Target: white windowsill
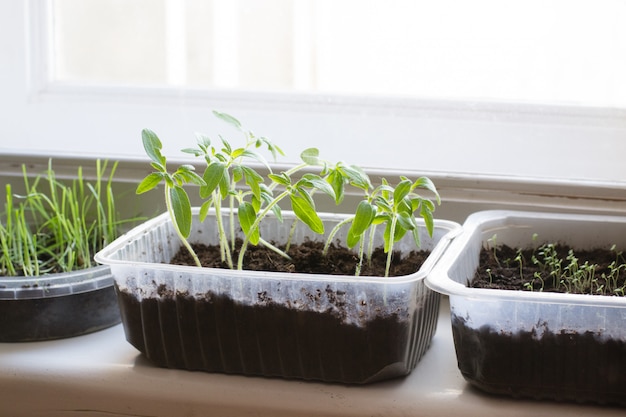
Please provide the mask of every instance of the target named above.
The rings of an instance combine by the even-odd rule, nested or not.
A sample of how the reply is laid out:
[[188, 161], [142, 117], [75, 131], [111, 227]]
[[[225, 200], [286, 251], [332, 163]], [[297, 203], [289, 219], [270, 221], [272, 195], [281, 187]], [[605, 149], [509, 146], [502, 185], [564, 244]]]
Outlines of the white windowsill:
[[[623, 414], [623, 409], [503, 398], [482, 394], [468, 385], [458, 371], [450, 327], [448, 302], [444, 296], [437, 330], [431, 347], [412, 374], [405, 378], [361, 387], [162, 369], [151, 366], [125, 339], [121, 325], [93, 334], [70, 339], [36, 343], [0, 344], [0, 414], [15, 416], [169, 416], [173, 415], [268, 416], [318, 415], [323, 416], [389, 416], [400, 415], [423, 416], [516, 416], [563, 416], [578, 415], [615, 416]], [[524, 208], [540, 210], [626, 214], [626, 200], [621, 183], [592, 183], [470, 176], [432, 175], [444, 199], [436, 217], [463, 222], [468, 213], [487, 208]], [[153, 193], [141, 199], [134, 195], [134, 186], [146, 170], [145, 161], [128, 159], [121, 162], [117, 176], [126, 207], [147, 214], [146, 209], [158, 209], [161, 193]], [[5, 154], [0, 157], [0, 178], [5, 179], [17, 176], [16, 170], [26, 159], [35, 172], [46, 167], [47, 157], [42, 155]], [[69, 157], [54, 160], [59, 176], [72, 176], [78, 163], [91, 167], [90, 156], [83, 160]]]
[[449, 304], [444, 296], [437, 330], [430, 348], [417, 367], [408, 377], [364, 386], [349, 386], [292, 380], [272, 379], [155, 368], [126, 342], [121, 324], [90, 335], [56, 341], [15, 344], [0, 344], [0, 392], [3, 414], [16, 417], [29, 415], [46, 416], [170, 416], [174, 415], [265, 416], [321, 415], [326, 416], [451, 416], [455, 415], [484, 417], [493, 416], [548, 416], [552, 417], [577, 415], [616, 416], [623, 414], [623, 409], [618, 408], [544, 401], [520, 400], [483, 394], [466, 383], [457, 368], [449, 318]]

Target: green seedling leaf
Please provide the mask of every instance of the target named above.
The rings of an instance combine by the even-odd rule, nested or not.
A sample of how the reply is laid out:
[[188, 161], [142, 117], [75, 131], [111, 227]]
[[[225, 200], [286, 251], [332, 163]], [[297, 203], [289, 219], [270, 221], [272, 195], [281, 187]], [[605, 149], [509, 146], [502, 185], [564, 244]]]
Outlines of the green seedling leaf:
[[243, 173], [246, 183], [250, 188], [253, 194], [257, 199], [261, 199], [261, 190], [260, 185], [263, 181], [263, 177], [257, 173], [254, 169], [246, 166], [242, 166]]
[[377, 214], [372, 221], [372, 225], [378, 225], [383, 224], [390, 221], [391, 219], [390, 215], [387, 213], [379, 213], [381, 214]]
[[396, 212], [400, 213], [404, 213], [410, 215], [414, 212], [411, 200], [407, 197], [404, 198], [396, 203]]
[[240, 182], [243, 177], [243, 170], [241, 165], [235, 165], [233, 166], [232, 167], [232, 171], [233, 181], [236, 183]]
[[262, 155], [250, 150], [245, 150], [242, 154], [242, 156], [256, 160], [264, 165], [268, 170], [269, 171], [271, 171], [271, 167], [267, 161]]
[[205, 151], [209, 149], [211, 143], [211, 139], [207, 136], [201, 133], [195, 133], [195, 135], [197, 142], [201, 149], [205, 150]]
[[138, 186], [136, 190], [136, 194], [141, 194], [153, 189], [162, 181], [164, 175], [160, 173], [151, 173], [143, 179], [141, 183]]
[[373, 203], [384, 211], [388, 212], [392, 212], [393, 210], [392, 206], [388, 203], [390, 202], [382, 196], [376, 196], [374, 199]]
[[252, 244], [257, 245], [260, 239], [260, 235], [258, 227], [253, 230], [250, 230], [256, 219], [257, 214], [253, 207], [251, 203], [246, 202], [242, 202], [238, 208], [238, 213], [240, 225], [243, 231], [249, 238], [249, 240]]
[[229, 142], [220, 135], [219, 137], [223, 145], [223, 149], [222, 150], [225, 154], [230, 155], [232, 155], [232, 148]]
[[300, 155], [302, 161], [309, 165], [318, 165], [320, 164], [319, 157], [319, 150], [316, 148], [308, 148], [303, 151]]
[[400, 240], [406, 235], [407, 231], [408, 230], [402, 227], [398, 227], [398, 225], [396, 225], [396, 227], [394, 235], [394, 242], [396, 242]]
[[314, 204], [309, 194], [305, 192], [301, 192], [297, 194], [291, 194], [290, 197], [292, 208], [297, 217], [311, 229], [314, 233], [324, 234], [324, 226], [322, 221], [316, 212]]
[[[285, 156], [285, 154], [281, 148], [274, 144], [268, 139], [266, 137], [262, 137], [258, 140], [266, 144], [268, 151], [270, 151], [274, 160], [278, 159], [278, 155]], [[259, 145], [256, 146], [259, 147]]]
[[228, 114], [219, 112], [214, 110], [213, 113], [216, 117], [224, 121], [240, 130], [242, 129], [242, 124], [234, 117]]
[[352, 248], [357, 245], [360, 241], [362, 236], [361, 234], [356, 234], [349, 230], [346, 237], [346, 243], [348, 247], [348, 248]]
[[262, 199], [254, 195], [252, 195], [251, 199], [251, 203], [255, 211], [258, 212], [260, 211], [262, 204]]
[[221, 198], [224, 199], [230, 194], [231, 190], [230, 176], [226, 168], [224, 168], [222, 177], [221, 178], [219, 182], [219, 189]]
[[383, 235], [384, 245], [384, 253], [388, 253], [390, 249], [393, 245], [393, 241], [391, 237], [391, 221], [390, 221], [386, 223], [386, 226]]
[[212, 204], [212, 200], [206, 200], [201, 206], [199, 212], [199, 218], [200, 222], [204, 222], [207, 216], [209, 211]]
[[334, 170], [329, 172], [328, 176], [326, 177], [326, 181], [330, 184], [334, 191], [335, 195], [335, 203], [339, 204], [343, 201], [344, 197], [345, 186], [345, 180], [342, 174], [338, 170]]
[[434, 222], [432, 210], [431, 211], [427, 205], [422, 205], [420, 212], [420, 214], [423, 219], [425, 223], [425, 226], [430, 236], [432, 237], [434, 229]]
[[358, 204], [354, 219], [352, 222], [349, 232], [357, 236], [361, 236], [371, 225], [376, 215], [376, 208], [366, 200], [363, 200]]
[[284, 172], [279, 173], [281, 174], [268, 174], [268, 177], [274, 182], [280, 185], [286, 186], [290, 186], [291, 184], [291, 178]]
[[317, 175], [308, 173], [303, 175], [301, 180], [298, 182], [299, 186], [304, 185], [308, 186], [315, 189], [323, 192], [328, 195], [334, 200], [336, 199], [336, 195], [334, 189], [328, 182]]
[[441, 202], [439, 194], [433, 182], [429, 178], [425, 177], [421, 177], [417, 179], [413, 185], [413, 188], [421, 188], [426, 189], [434, 193], [436, 197], [437, 204], [441, 204]]
[[352, 165], [348, 166], [348, 165], [339, 164], [338, 168], [342, 173], [344, 177], [348, 178], [348, 180], [352, 185], [364, 190], [368, 190], [372, 188], [371, 182], [367, 174], [360, 168], [356, 166]]
[[283, 223], [282, 210], [278, 204], [272, 204], [274, 197], [272, 191], [268, 186], [264, 184], [260, 184], [261, 193], [260, 197], [262, 202], [268, 205], [271, 205], [271, 210], [279, 221], [279, 222]]
[[417, 246], [415, 247], [420, 247], [420, 244], [419, 229], [417, 228], [413, 229], [411, 231], [415, 245]]
[[186, 238], [189, 236], [191, 230], [192, 216], [189, 198], [185, 190], [182, 187], [176, 186], [170, 189], [170, 197], [172, 205], [172, 208], [177, 226], [182, 236]]
[[154, 162], [151, 162], [150, 164], [156, 171], [161, 172], [166, 172], [166, 171], [165, 167], [161, 165]]
[[406, 230], [414, 230], [417, 226], [415, 219], [411, 214], [404, 212], [402, 212], [397, 214], [398, 225]]
[[166, 158], [161, 154], [162, 144], [156, 133], [149, 129], [142, 129], [142, 138], [143, 146], [147, 154], [152, 161], [157, 164], [164, 170], [166, 163]]
[[218, 186], [224, 176], [226, 168], [224, 164], [216, 161], [208, 165], [203, 174], [203, 178], [205, 185], [200, 188], [200, 197], [204, 199], [209, 197]]
[[238, 158], [244, 154], [245, 150], [244, 148], [238, 148], [234, 150], [233, 150], [231, 154], [231, 157], [234, 159]]
[[181, 165], [174, 174], [175, 177], [180, 178], [182, 183], [190, 182], [201, 186], [205, 185], [205, 181], [195, 172], [195, 168], [191, 165]]
[[194, 156], [198, 157], [203, 155], [203, 153], [201, 150], [193, 148], [183, 148], [185, 149], [181, 149], [181, 152], [194, 155]]
[[408, 195], [411, 190], [412, 185], [411, 181], [407, 179], [400, 182], [396, 187], [393, 193], [394, 203], [395, 205], [399, 205], [402, 200]]

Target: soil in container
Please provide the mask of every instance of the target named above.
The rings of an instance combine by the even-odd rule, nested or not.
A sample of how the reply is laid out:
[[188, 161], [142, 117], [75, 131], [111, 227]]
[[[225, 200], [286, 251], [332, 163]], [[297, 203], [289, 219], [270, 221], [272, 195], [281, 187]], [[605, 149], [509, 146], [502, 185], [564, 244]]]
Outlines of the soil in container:
[[[136, 330], [127, 333], [130, 342], [158, 366], [195, 370], [317, 380], [346, 383], [365, 383], [409, 374], [426, 350], [435, 330], [439, 295], [431, 291], [415, 317], [408, 317], [406, 306], [390, 299], [380, 301], [376, 317], [362, 326], [345, 323], [342, 294], [321, 283], [321, 287], [304, 295], [328, 299], [336, 308], [331, 311], [319, 312], [302, 309], [297, 305], [274, 302], [270, 293], [260, 293], [254, 304], [242, 304], [223, 294], [208, 293], [200, 297], [159, 288], [159, 297], [139, 301], [134, 295], [120, 290], [119, 297], [125, 327]], [[322, 244], [308, 242], [292, 246], [289, 252], [293, 262], [287, 262], [273, 252], [257, 247], [248, 248], [246, 269], [273, 270], [291, 272], [310, 272], [332, 274], [354, 274], [355, 256], [352, 251], [335, 247], [325, 259], [321, 254]], [[402, 258], [399, 253], [394, 256], [393, 274], [400, 275], [414, 273], [429, 255], [429, 251], [415, 251]], [[221, 267], [218, 248], [195, 246], [195, 250], [205, 266]], [[172, 263], [193, 265], [186, 253], [182, 250]], [[383, 259], [382, 263], [375, 261], [384, 272], [385, 253], [376, 251], [375, 259]], [[366, 268], [362, 273], [372, 275], [380, 274], [380, 270]], [[160, 318], [151, 324], [146, 323], [146, 317]]]
[[120, 314], [113, 285], [89, 291], [74, 294], [28, 299], [3, 299], [0, 303], [0, 342], [23, 342], [49, 340], [77, 336], [93, 332], [107, 328], [120, 322]]
[[[589, 332], [581, 333], [569, 330], [544, 328], [512, 333], [500, 331], [486, 325], [478, 329], [467, 326], [467, 318], [453, 315], [452, 324], [459, 369], [467, 380], [486, 392], [513, 396], [626, 405], [626, 341], [604, 337], [598, 333]], [[495, 257], [493, 250], [482, 249], [479, 268], [470, 286], [478, 288], [566, 292], [576, 286], [565, 286], [560, 279], [540, 278], [534, 273], [542, 273], [541, 266], [533, 265], [531, 258], [535, 252], [531, 250], [521, 253], [526, 262], [522, 266], [514, 259], [519, 255], [519, 251], [503, 246]], [[600, 281], [581, 287], [582, 292], [602, 294], [607, 285], [613, 285], [609, 292], [624, 285], [623, 276], [615, 284], [607, 283], [602, 277], [603, 272], [607, 277], [609, 265], [617, 259], [614, 250], [595, 250], [590, 252], [576, 251], [579, 265], [588, 259], [590, 264], [596, 264], [595, 276]], [[556, 251], [563, 260], [571, 253], [569, 248], [560, 245]]]

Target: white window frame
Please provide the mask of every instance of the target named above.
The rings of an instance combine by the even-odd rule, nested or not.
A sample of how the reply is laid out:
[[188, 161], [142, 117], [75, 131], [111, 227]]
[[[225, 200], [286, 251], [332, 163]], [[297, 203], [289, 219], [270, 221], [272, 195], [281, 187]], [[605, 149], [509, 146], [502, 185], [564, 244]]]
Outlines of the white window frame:
[[47, 32], [49, 4], [47, 0], [8, 0], [0, 4], [0, 37], [2, 57], [0, 111], [11, 116], [0, 127], [0, 152], [45, 155], [87, 155], [134, 159], [143, 158], [140, 140], [141, 128], [150, 127], [164, 139], [166, 153], [180, 157], [179, 149], [193, 144], [193, 132], [217, 133], [221, 126], [209, 115], [212, 108], [233, 114], [257, 133], [268, 136], [283, 147], [290, 157], [282, 162], [296, 162], [298, 151], [314, 145], [330, 160], [342, 159], [368, 168], [404, 172], [430, 172], [436, 175], [540, 181], [551, 180], [618, 186], [626, 185], [626, 170], [622, 155], [626, 155], [626, 110], [505, 103], [448, 101], [365, 96], [237, 91], [210, 91], [186, 88], [111, 87], [63, 84], [49, 79], [50, 58]]

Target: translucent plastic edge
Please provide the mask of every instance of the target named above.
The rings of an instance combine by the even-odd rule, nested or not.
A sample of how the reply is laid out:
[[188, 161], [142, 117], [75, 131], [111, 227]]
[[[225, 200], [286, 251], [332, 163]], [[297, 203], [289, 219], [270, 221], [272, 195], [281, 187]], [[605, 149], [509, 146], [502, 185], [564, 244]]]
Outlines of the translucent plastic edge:
[[[263, 271], [254, 271], [255, 275], [268, 279], [283, 280], [318, 281], [373, 283], [404, 283], [422, 280], [429, 274], [456, 236], [460, 234], [462, 230], [461, 225], [453, 221], [434, 219], [434, 228], [446, 231], [445, 233], [433, 247], [429, 256], [420, 269], [412, 274], [394, 277], [382, 277], [335, 275], [312, 274], [304, 273], [286, 273]], [[157, 268], [180, 273], [187, 272], [203, 275], [214, 275], [216, 271], [225, 276], [234, 276], [249, 275], [251, 271], [209, 268], [140, 262], [112, 259], [111, 255], [132, 241], [147, 233], [153, 228], [171, 221], [168, 213], [164, 213], [137, 226], [115, 240], [96, 254], [94, 258], [98, 263], [115, 267]], [[349, 216], [348, 214], [320, 213], [320, 218], [325, 221], [342, 220]], [[294, 215], [293, 212], [284, 210], [282, 215], [286, 218]], [[195, 207], [191, 210], [194, 215], [199, 214], [199, 208]], [[420, 225], [425, 227], [422, 219], [417, 220]]]
[[626, 308], [626, 297], [580, 294], [575, 294], [485, 289], [468, 287], [455, 281], [450, 277], [449, 272], [456, 261], [466, 248], [474, 233], [481, 233], [483, 224], [496, 220], [504, 220], [514, 218], [529, 218], [577, 221], [609, 222], [626, 223], [626, 217], [620, 216], [562, 213], [553, 213], [506, 210], [488, 210], [472, 213], [463, 224], [461, 233], [454, 239], [425, 280], [426, 285], [433, 290], [445, 295], [464, 297], [477, 300], [482, 299], [494, 299], [518, 302], [546, 303], [597, 306], [606, 307], [610, 306]]
[[0, 300], [19, 300], [55, 297], [82, 293], [109, 287], [113, 286], [114, 280], [109, 265], [100, 265], [93, 267], [65, 273], [60, 273], [48, 274], [37, 277], [4, 277], [0, 278]]

